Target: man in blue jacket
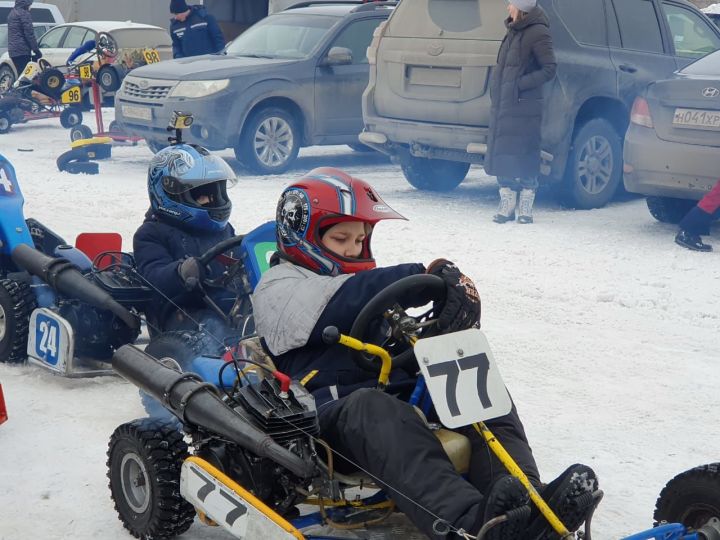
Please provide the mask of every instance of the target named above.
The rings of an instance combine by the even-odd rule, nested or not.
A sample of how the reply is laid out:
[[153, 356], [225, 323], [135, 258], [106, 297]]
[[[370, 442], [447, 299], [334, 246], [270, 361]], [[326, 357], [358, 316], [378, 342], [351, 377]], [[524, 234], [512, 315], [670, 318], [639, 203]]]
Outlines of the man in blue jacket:
[[15, 0], [15, 5], [8, 16], [8, 53], [16, 69], [18, 77], [22, 73], [27, 63], [31, 61], [33, 54], [38, 61], [42, 56], [34, 32], [33, 24], [30, 12], [30, 6], [34, 0]]
[[225, 47], [225, 41], [222, 32], [214, 16], [208, 13], [204, 6], [194, 5], [189, 7], [185, 0], [170, 0], [170, 11], [173, 15], [170, 29], [173, 45], [173, 57], [177, 59], [199, 55], [217, 53]]

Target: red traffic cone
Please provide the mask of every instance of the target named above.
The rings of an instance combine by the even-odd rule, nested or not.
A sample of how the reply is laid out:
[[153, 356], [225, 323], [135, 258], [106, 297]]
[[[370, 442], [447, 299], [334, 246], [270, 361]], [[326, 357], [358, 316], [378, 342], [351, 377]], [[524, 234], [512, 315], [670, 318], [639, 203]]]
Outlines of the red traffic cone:
[[0, 424], [8, 420], [7, 410], [6, 407], [5, 403], [2, 389], [2, 385], [0, 383]]

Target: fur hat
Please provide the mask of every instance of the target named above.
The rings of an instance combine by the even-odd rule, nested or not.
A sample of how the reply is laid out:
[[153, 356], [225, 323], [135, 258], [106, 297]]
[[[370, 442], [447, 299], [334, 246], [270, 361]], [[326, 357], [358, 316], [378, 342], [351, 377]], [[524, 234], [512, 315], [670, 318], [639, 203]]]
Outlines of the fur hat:
[[526, 12], [526, 13], [532, 10], [537, 4], [537, 0], [509, 0], [509, 3], [517, 8], [521, 11]]
[[188, 5], [185, 0], [171, 0], [170, 5], [170, 12], [174, 14], [184, 13], [190, 9]]

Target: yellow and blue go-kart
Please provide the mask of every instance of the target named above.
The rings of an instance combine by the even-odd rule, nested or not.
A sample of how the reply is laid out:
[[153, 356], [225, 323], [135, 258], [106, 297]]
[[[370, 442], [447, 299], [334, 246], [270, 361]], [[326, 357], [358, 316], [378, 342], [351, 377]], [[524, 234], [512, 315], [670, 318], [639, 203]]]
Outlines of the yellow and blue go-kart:
[[[144, 418], [121, 425], [112, 433], [108, 450], [108, 473], [112, 497], [121, 521], [131, 534], [140, 538], [170, 538], [187, 531], [197, 514], [204, 523], [223, 527], [233, 538], [278, 540], [347, 538], [349, 528], [357, 538], [418, 539], [423, 536], [395, 512], [394, 504], [377, 485], [383, 481], [360, 469], [353, 475], [340, 474], [333, 466], [334, 453], [320, 437], [314, 400], [301, 384], [279, 373], [262, 351], [257, 338], [246, 339], [224, 359], [202, 358], [204, 377], [190, 371], [183, 372], [174, 358], [155, 358], [128, 344], [115, 353], [112, 366], [119, 374], [158, 400], [175, 416], [172, 420]], [[410, 401], [421, 408], [428, 395], [441, 423], [450, 429], [473, 424], [508, 470], [527, 487], [531, 499], [561, 539], [591, 538], [590, 518], [586, 519], [584, 531], [572, 534], [554, 514], [483, 422], [510, 412], [511, 403], [486, 338], [478, 328], [436, 336], [431, 312], [412, 317], [398, 299], [411, 297], [413, 291], [431, 291], [436, 300], [443, 300], [445, 285], [437, 276], [420, 275], [404, 278], [384, 289], [359, 312], [349, 336], [341, 335], [333, 326], [324, 331], [324, 340], [353, 348], [356, 363], [378, 372], [378, 389], [385, 389], [392, 367], [416, 363], [419, 383]], [[680, 523], [664, 524], [625, 540], [720, 540], [720, 522], [712, 517], [692, 528]], [[458, 471], [467, 470], [470, 452], [468, 438], [437, 425], [434, 430]], [[523, 513], [514, 511], [489, 521], [476, 536], [455, 530], [439, 516], [437, 530], [463, 538], [482, 540], [492, 528]], [[380, 317], [389, 323], [392, 343], [385, 348], [363, 342], [367, 331]], [[600, 490], [584, 495], [590, 517], [603, 495]]]

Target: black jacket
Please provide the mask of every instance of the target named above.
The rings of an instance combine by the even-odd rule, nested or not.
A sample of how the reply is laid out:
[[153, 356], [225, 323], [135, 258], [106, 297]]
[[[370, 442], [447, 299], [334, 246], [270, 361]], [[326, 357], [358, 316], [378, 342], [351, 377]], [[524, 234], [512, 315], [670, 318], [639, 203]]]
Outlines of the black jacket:
[[492, 103], [488, 136], [488, 147], [484, 167], [487, 173], [496, 176], [519, 178], [530, 178], [539, 176], [542, 113], [543, 109], [542, 86], [554, 78], [556, 71], [556, 62], [546, 14], [538, 5], [522, 19], [514, 23], [509, 18], [505, 22], [507, 33], [498, 52], [497, 66], [493, 68], [490, 84], [490, 91]]
[[35, 35], [31, 15], [29, 10], [33, 0], [15, 0], [15, 6], [10, 12], [7, 19], [8, 29], [8, 53], [10, 57], [27, 56], [34, 52], [39, 56], [39, 47]]
[[170, 33], [172, 38], [174, 59], [214, 53], [218, 52], [224, 48], [225, 42], [222, 32], [214, 16], [208, 13], [203, 6], [190, 6], [191, 12], [186, 19], [182, 22], [173, 19], [170, 26]]

